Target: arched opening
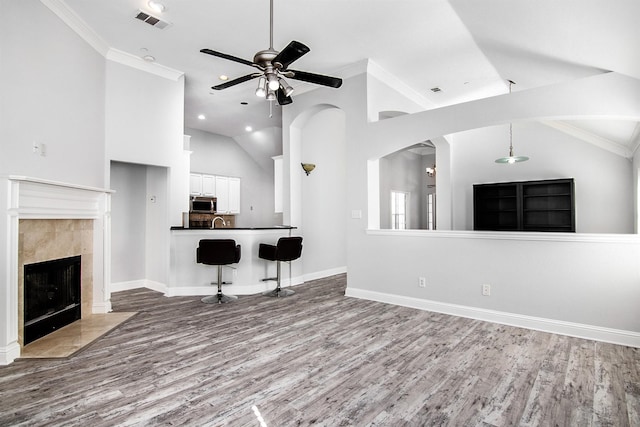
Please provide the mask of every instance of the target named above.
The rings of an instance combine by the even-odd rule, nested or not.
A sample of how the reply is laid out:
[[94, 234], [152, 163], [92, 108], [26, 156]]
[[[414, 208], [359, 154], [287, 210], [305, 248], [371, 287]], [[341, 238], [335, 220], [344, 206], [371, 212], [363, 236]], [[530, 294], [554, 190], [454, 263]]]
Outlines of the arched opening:
[[379, 159], [379, 183], [380, 229], [423, 229], [432, 230], [436, 229], [436, 146], [430, 141], [424, 141], [387, 155]]

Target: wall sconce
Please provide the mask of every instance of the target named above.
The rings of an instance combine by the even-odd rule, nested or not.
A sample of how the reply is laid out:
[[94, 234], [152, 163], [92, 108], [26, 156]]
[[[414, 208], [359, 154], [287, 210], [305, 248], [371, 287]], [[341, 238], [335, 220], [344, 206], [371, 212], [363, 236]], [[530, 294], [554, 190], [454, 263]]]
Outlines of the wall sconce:
[[427, 167], [425, 171], [426, 171], [427, 176], [432, 177], [434, 176], [436, 172], [436, 167], [434, 163], [433, 167]]
[[315, 164], [305, 163], [301, 163], [302, 168], [305, 172], [307, 176], [315, 169]]

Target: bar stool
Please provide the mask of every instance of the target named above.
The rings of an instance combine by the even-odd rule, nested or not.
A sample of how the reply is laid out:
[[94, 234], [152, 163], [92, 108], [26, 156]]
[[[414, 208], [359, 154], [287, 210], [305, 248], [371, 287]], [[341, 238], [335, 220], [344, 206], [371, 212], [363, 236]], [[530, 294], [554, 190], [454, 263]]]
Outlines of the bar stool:
[[290, 272], [289, 276], [291, 280], [291, 261], [297, 259], [301, 256], [302, 246], [302, 237], [281, 237], [275, 246], [273, 245], [261, 243], [259, 246], [259, 258], [277, 262], [277, 277], [261, 279], [264, 281], [277, 280], [277, 285], [276, 290], [264, 292], [262, 295], [274, 297], [283, 297], [292, 295], [296, 292], [290, 289], [281, 289], [281, 262], [288, 262]]
[[196, 253], [197, 263], [217, 266], [217, 282], [210, 282], [218, 285], [217, 294], [205, 297], [200, 300], [204, 303], [216, 303], [220, 304], [234, 301], [238, 297], [231, 295], [224, 295], [222, 292], [222, 284], [231, 284], [230, 282], [226, 283], [222, 281], [222, 266], [240, 262], [241, 256], [241, 246], [236, 244], [234, 240], [230, 239], [203, 239], [199, 241], [199, 246]]

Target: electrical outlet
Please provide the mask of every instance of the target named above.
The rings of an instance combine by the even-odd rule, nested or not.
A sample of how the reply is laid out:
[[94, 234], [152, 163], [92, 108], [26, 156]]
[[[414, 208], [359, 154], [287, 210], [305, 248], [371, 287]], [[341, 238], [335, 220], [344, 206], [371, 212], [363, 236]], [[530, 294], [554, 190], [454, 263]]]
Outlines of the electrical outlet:
[[491, 294], [491, 285], [489, 284], [483, 284], [482, 287], [482, 295], [485, 296], [490, 296]]
[[419, 287], [423, 287], [422, 288], [426, 287], [426, 278], [424, 277], [419, 277]]

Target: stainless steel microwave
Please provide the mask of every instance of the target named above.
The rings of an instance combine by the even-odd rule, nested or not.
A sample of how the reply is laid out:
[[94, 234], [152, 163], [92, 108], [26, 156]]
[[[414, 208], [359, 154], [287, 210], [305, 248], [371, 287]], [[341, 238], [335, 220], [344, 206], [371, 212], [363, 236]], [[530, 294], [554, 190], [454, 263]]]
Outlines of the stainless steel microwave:
[[190, 201], [190, 212], [199, 213], [215, 213], [217, 205], [216, 198], [212, 197], [192, 197]]

